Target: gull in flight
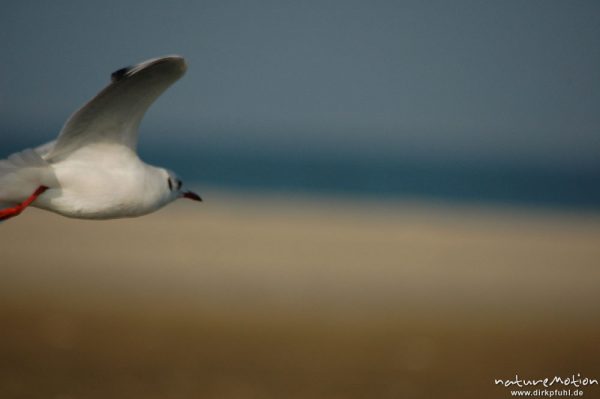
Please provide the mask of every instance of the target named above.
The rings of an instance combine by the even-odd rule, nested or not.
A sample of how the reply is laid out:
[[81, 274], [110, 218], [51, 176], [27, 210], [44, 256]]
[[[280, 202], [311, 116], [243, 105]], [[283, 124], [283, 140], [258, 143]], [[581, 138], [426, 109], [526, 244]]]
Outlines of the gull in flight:
[[202, 201], [196, 193], [183, 190], [181, 180], [171, 171], [144, 163], [137, 155], [138, 128], [145, 112], [162, 93], [186, 72], [185, 60], [177, 55], [148, 60], [133, 66], [120, 69], [111, 74], [111, 83], [68, 119], [56, 140], [34, 149], [25, 150], [0, 161], [0, 221], [19, 215], [26, 207], [31, 206], [54, 212], [67, 217], [86, 219], [108, 219], [141, 216], [152, 212], [179, 198]]

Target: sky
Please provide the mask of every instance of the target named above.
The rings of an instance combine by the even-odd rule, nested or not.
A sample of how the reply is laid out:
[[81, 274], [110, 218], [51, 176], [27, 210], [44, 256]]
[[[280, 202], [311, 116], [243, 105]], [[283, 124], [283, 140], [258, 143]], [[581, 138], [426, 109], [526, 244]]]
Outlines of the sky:
[[372, 157], [407, 157], [426, 160], [520, 163], [571, 169], [599, 169], [600, 161], [600, 2], [594, 1], [286, 1], [192, 1], [148, 2], [135, 0], [91, 2], [65, 1], [42, 2], [26, 1], [3, 3], [0, 19], [0, 131], [3, 136], [20, 135], [34, 141], [53, 139], [68, 116], [107, 84], [112, 70], [165, 54], [182, 54], [189, 63], [188, 73], [151, 108], [142, 126], [145, 143], [174, 142], [174, 148], [192, 142], [207, 146], [284, 151], [296, 150], [366, 154]]

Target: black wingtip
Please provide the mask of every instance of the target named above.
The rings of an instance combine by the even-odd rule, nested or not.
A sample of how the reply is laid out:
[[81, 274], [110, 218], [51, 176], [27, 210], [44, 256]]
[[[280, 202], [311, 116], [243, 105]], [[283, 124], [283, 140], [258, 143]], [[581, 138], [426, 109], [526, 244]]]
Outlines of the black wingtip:
[[111, 82], [117, 82], [130, 77], [140, 72], [151, 68], [164, 67], [168, 68], [171, 72], [178, 73], [180, 76], [184, 74], [187, 68], [187, 65], [183, 57], [179, 56], [166, 56], [164, 57], [151, 59], [135, 65], [131, 65], [117, 70], [111, 74]]
[[128, 73], [132, 68], [133, 67], [129, 66], [117, 70], [111, 74], [111, 82], [115, 82], [121, 80], [125, 77], [126, 77]]

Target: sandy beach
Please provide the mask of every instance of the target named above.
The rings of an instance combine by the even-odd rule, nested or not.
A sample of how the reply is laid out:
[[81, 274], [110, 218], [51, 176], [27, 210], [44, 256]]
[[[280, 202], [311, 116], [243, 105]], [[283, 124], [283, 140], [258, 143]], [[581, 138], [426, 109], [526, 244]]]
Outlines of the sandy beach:
[[[208, 191], [202, 205], [182, 201], [155, 214], [136, 219], [98, 222], [71, 220], [34, 209], [0, 225], [0, 397], [17, 398], [509, 398], [509, 389], [494, 385], [494, 378], [570, 376], [576, 374], [600, 379], [600, 319], [600, 215], [526, 209], [456, 206], [411, 202], [389, 203], [318, 198], [292, 198], [252, 195], [244, 196]], [[586, 388], [587, 397], [600, 394], [599, 386]]]

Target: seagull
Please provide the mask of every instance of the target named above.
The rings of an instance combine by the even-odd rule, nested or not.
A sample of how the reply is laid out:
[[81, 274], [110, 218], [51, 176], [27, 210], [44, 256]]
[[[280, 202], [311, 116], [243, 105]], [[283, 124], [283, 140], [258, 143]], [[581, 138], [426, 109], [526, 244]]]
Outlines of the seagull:
[[132, 66], [120, 69], [111, 74], [111, 81], [105, 88], [67, 120], [56, 140], [33, 149], [28, 149], [11, 155], [6, 159], [0, 160], [0, 221], [15, 217], [31, 206], [72, 218], [101, 220], [141, 216], [155, 211], [180, 197], [198, 201], [203, 200], [196, 193], [184, 190], [182, 181], [172, 171], [147, 164], [137, 156], [138, 127], [147, 109], [167, 88], [184, 75], [187, 68], [185, 60], [179, 56], [167, 56], [148, 60]]

